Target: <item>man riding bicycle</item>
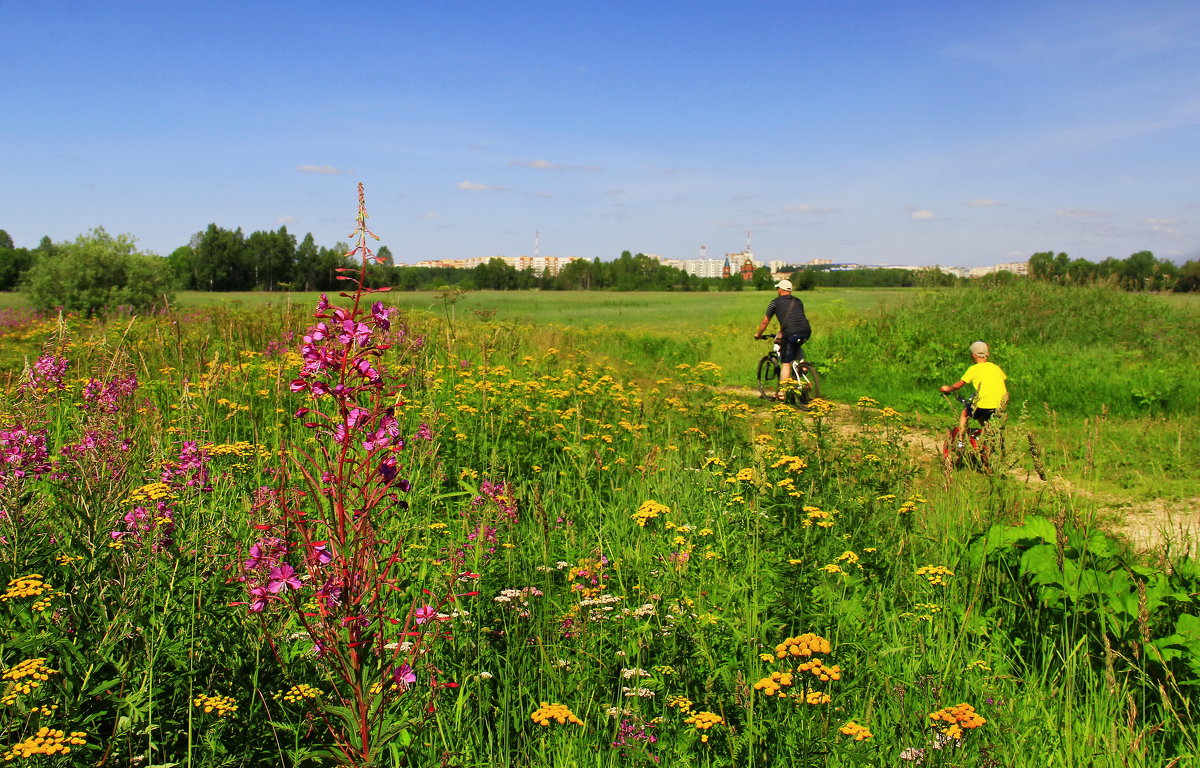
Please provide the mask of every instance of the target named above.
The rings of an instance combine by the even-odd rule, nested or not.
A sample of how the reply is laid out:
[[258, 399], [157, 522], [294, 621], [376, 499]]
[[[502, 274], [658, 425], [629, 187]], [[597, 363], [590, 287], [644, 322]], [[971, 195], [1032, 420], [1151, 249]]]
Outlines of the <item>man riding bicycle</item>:
[[780, 357], [781, 363], [779, 375], [780, 390], [773, 399], [784, 400], [783, 387], [790, 380], [793, 360], [803, 359], [802, 346], [811, 336], [811, 328], [805, 313], [802, 301], [792, 295], [793, 286], [790, 280], [784, 279], [776, 283], [777, 297], [770, 302], [753, 338], [761, 339], [764, 331], [773, 317], [778, 318], [780, 327], [777, 336], [780, 346]]
[[993, 415], [1007, 400], [1006, 374], [999, 366], [988, 361], [989, 346], [984, 341], [975, 341], [969, 348], [973, 363], [956, 383], [949, 385], [942, 385], [939, 390], [944, 394], [957, 390], [969, 382], [976, 388], [976, 395], [972, 402], [967, 404], [960, 416], [957, 434], [961, 437], [965, 432], [966, 422], [973, 417], [983, 428]]

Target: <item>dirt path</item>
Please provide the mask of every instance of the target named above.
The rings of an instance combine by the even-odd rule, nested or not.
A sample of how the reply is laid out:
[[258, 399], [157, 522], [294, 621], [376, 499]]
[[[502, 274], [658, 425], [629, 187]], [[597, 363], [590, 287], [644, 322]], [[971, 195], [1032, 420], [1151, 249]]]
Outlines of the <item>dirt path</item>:
[[[1026, 485], [1031, 492], [1052, 493], [1065, 499], [1087, 499], [1097, 505], [1100, 522], [1110, 531], [1127, 539], [1136, 550], [1171, 555], [1200, 556], [1200, 497], [1177, 500], [1156, 499], [1147, 501], [1130, 501], [1111, 494], [1101, 494], [1094, 489], [1059, 476], [1044, 475], [1036, 469], [1024, 435], [1018, 435], [1022, 445], [1009, 447], [1021, 453], [1020, 460], [1011, 461], [1003, 470], [1013, 479]], [[941, 466], [942, 434], [918, 426], [900, 433], [899, 439], [908, 446], [914, 460], [929, 467], [931, 473], [944, 473], [947, 482], [952, 482], [953, 473], [966, 470], [948, 470]], [[828, 422], [840, 436], [848, 439], [873, 430], [877, 435], [881, 428], [861, 425], [856, 407], [835, 402]], [[727, 392], [757, 398], [759, 393], [751, 388], [728, 388]]]

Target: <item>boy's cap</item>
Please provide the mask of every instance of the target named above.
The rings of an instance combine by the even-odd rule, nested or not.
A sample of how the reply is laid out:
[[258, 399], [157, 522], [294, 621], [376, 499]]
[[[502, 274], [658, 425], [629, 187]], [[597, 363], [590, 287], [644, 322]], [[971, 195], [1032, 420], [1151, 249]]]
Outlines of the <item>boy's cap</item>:
[[984, 341], [976, 341], [970, 345], [970, 350], [971, 354], [981, 356], [987, 356], [989, 353], [989, 347]]
[[775, 284], [775, 288], [784, 290], [789, 291], [793, 291], [793, 286], [789, 279], [783, 279]]

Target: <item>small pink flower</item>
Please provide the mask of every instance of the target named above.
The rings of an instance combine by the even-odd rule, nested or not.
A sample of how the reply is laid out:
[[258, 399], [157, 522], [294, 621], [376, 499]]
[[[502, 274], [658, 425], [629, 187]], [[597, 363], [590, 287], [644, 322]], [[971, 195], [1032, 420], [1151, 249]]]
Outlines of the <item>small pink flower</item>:
[[295, 569], [289, 564], [285, 563], [274, 567], [270, 570], [266, 587], [271, 594], [277, 594], [288, 589], [298, 589], [302, 587], [303, 583], [296, 574]]
[[413, 614], [416, 625], [420, 625], [432, 619], [436, 618], [437, 614], [437, 609], [427, 604], [416, 609]]
[[405, 663], [398, 668], [393, 670], [393, 680], [403, 690], [407, 690], [407, 688], [416, 682], [416, 676], [414, 670], [409, 664]]

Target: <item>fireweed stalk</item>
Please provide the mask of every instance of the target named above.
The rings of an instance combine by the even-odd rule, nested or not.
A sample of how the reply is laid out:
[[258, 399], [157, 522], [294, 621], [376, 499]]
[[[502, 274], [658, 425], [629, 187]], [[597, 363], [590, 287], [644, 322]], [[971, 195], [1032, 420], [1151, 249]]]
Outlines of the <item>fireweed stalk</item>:
[[[258, 526], [263, 536], [251, 546], [242, 572], [249, 594], [249, 610], [265, 617], [272, 608], [291, 616], [312, 642], [313, 661], [333, 691], [307, 702], [325, 726], [332, 743], [323, 751], [340, 765], [373, 766], [385, 756], [388, 744], [404, 740], [432, 708], [433, 684], [421, 685], [414, 665], [431, 626], [428, 616], [454, 599], [453, 586], [463, 574], [451, 571], [444, 595], [433, 598], [427, 589], [419, 607], [400, 580], [401, 541], [383, 541], [381, 528], [407, 507], [408, 481], [401, 476], [398, 455], [406, 446], [396, 414], [403, 386], [382, 360], [401, 335], [392, 329], [393, 309], [369, 300], [370, 294], [389, 290], [366, 288], [367, 265], [376, 259], [367, 238], [378, 239], [368, 228], [363, 188], [360, 183], [355, 248], [345, 255], [358, 258], [358, 267], [339, 269], [339, 277], [354, 287], [332, 302], [322, 294], [300, 346], [303, 367], [290, 389], [308, 399], [295, 415], [314, 434], [316, 447], [309, 452], [296, 448], [283, 470], [284, 484], [279, 491], [263, 490], [255, 506], [271, 523]], [[280, 662], [291, 657], [269, 630], [266, 637]], [[303, 481], [301, 491], [289, 479]]]

